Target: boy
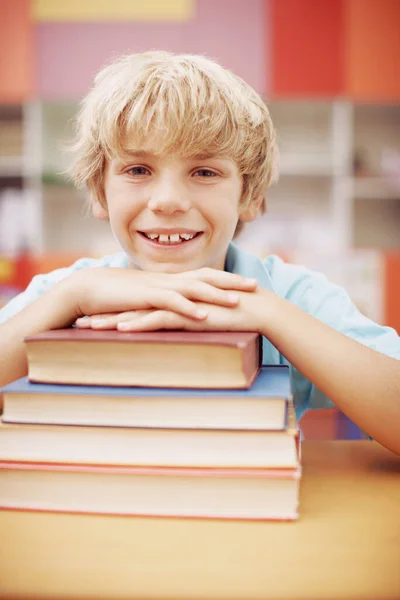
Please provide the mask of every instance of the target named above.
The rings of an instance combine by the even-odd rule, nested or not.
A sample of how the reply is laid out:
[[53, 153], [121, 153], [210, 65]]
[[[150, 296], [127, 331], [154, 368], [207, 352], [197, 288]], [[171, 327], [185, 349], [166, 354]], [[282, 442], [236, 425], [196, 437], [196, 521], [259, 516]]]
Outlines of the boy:
[[78, 116], [73, 176], [76, 183], [89, 189], [93, 216], [107, 220], [123, 252], [98, 260], [84, 259], [67, 268], [34, 279], [25, 291], [0, 311], [0, 385], [27, 373], [23, 337], [48, 329], [72, 326], [139, 331], [160, 329], [219, 330], [257, 330], [264, 335], [264, 363], [290, 363], [298, 418], [309, 407], [326, 406], [329, 398], [369, 435], [400, 455], [400, 338], [394, 330], [373, 323], [358, 312], [342, 289], [327, 282], [325, 277], [298, 266], [288, 265], [272, 255], [263, 261], [236, 248], [231, 241], [244, 222], [254, 220], [264, 208], [264, 193], [276, 173], [276, 146], [274, 129], [266, 105], [249, 86], [219, 65], [202, 57], [151, 52], [121, 58], [99, 72]]

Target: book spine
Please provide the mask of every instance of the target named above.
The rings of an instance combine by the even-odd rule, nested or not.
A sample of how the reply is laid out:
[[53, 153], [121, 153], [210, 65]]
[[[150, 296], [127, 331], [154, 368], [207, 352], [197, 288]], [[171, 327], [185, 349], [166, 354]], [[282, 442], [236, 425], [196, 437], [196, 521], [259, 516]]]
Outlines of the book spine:
[[242, 350], [242, 357], [243, 373], [246, 383], [246, 387], [249, 388], [253, 383], [261, 369], [262, 359], [262, 347], [261, 336], [257, 336], [256, 340], [253, 340], [247, 344]]

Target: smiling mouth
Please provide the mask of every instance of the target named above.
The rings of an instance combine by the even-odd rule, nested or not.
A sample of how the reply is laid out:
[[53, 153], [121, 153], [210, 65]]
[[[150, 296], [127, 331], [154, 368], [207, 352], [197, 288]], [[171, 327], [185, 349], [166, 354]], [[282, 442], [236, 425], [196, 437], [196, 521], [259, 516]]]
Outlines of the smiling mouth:
[[201, 235], [204, 232], [188, 233], [176, 233], [168, 234], [148, 233], [139, 231], [139, 234], [146, 239], [156, 244], [161, 245], [169, 246], [182, 244], [186, 244]]

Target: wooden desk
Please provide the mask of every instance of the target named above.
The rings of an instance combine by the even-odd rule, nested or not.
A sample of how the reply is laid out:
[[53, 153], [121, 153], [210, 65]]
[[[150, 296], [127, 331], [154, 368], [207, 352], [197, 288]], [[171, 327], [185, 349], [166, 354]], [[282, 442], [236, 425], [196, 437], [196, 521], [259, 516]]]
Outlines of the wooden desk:
[[0, 588], [2, 596], [84, 598], [225, 598], [328, 599], [343, 598], [400, 599], [400, 459], [372, 441], [350, 442], [304, 442], [300, 521], [293, 523], [251, 523], [59, 515], [0, 511], [1, 556], [0, 561]]

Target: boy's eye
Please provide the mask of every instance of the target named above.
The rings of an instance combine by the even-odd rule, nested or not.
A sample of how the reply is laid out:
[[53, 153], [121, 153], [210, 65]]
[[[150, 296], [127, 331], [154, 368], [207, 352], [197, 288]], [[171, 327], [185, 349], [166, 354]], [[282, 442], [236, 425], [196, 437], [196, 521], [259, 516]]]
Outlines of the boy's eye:
[[127, 171], [128, 174], [135, 176], [144, 176], [150, 174], [150, 170], [143, 166], [136, 166], [134, 167], [130, 167]]
[[205, 168], [201, 169], [199, 169], [193, 174], [196, 176], [204, 177], [205, 178], [209, 178], [216, 177], [217, 175], [217, 173], [209, 169]]

